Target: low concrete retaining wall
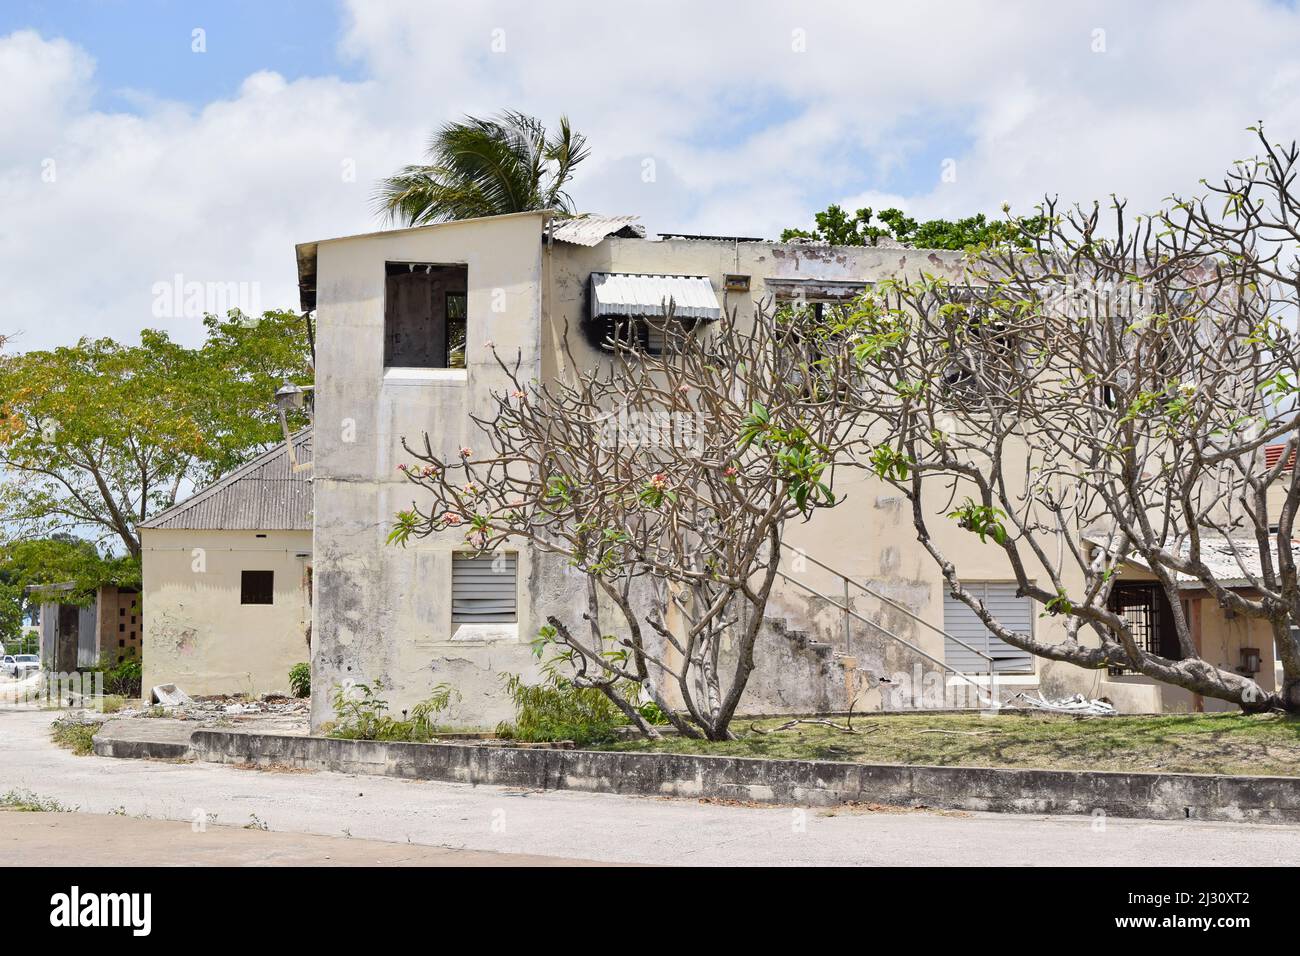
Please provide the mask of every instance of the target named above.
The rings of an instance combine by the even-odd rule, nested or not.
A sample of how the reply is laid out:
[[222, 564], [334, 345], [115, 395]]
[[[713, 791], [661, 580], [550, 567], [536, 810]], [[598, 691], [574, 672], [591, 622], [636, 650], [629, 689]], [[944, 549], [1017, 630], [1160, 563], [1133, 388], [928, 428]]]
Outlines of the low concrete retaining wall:
[[343, 740], [202, 729], [193, 734], [191, 747], [196, 758], [213, 762], [275, 766], [534, 789], [567, 789], [628, 795], [720, 798], [765, 803], [828, 806], [851, 802], [961, 810], [1046, 814], [1106, 814], [1120, 817], [1300, 823], [1300, 778], [875, 765], [653, 753], [609, 752]]
[[134, 759], [161, 759], [165, 760], [184, 759], [192, 756], [189, 744], [184, 742], [137, 739], [123, 739], [108, 737], [101, 739], [97, 735], [93, 742], [93, 752], [99, 756]]

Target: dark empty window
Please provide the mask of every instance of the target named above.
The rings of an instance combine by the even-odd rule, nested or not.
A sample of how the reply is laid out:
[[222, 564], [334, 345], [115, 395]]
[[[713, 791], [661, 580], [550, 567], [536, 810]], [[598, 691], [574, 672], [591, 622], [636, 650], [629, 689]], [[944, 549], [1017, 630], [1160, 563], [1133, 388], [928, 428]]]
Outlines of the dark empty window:
[[[651, 355], [661, 355], [668, 351], [671, 342], [680, 348], [681, 343], [666, 329], [665, 319], [606, 315], [584, 322], [593, 345], [604, 351], [613, 353], [619, 346], [637, 349]], [[678, 320], [680, 331], [679, 336], [688, 336], [694, 331], [696, 320], [688, 318]]]
[[426, 263], [386, 263], [385, 300], [385, 366], [415, 368], [463, 368], [465, 364], [467, 309], [467, 266]]
[[241, 574], [241, 604], [263, 604], [268, 605], [273, 603], [273, 571], [251, 570], [244, 570]]

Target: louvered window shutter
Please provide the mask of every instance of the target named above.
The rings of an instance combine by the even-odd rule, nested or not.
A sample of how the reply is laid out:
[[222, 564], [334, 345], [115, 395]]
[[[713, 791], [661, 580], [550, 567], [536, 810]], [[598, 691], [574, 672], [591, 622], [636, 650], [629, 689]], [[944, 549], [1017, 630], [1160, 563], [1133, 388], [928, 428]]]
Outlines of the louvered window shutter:
[[[996, 673], [1021, 673], [1034, 671], [1032, 655], [997, 638], [981, 622], [975, 612], [945, 590], [944, 603], [944, 630], [975, 648], [994, 657]], [[1006, 627], [1019, 633], [1033, 633], [1033, 607], [1031, 598], [1015, 596], [1016, 585], [1008, 583], [986, 582], [963, 583], [966, 588], [983, 601], [994, 617]], [[964, 673], [988, 673], [988, 661], [952, 640], [945, 639], [945, 663]]]
[[508, 623], [517, 621], [517, 555], [513, 553], [486, 554], [477, 556], [457, 553], [453, 555], [452, 606], [452, 623]]

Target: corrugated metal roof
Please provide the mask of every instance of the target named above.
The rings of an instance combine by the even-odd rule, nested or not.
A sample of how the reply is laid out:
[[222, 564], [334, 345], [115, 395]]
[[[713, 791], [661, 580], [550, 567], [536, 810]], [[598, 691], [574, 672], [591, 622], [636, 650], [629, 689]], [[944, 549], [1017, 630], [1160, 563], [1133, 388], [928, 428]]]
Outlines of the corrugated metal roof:
[[[145, 528], [205, 530], [312, 530], [312, 488], [309, 471], [292, 472], [286, 444], [282, 443], [263, 455], [244, 465], [182, 502], [162, 512], [139, 526]], [[311, 429], [305, 429], [293, 436], [295, 454], [300, 464], [311, 460]]]
[[[1250, 579], [1263, 577], [1258, 544], [1254, 538], [1237, 537], [1229, 538], [1217, 533], [1203, 533], [1200, 542], [1200, 558], [1213, 576], [1223, 586], [1229, 588], [1250, 588]], [[1104, 549], [1112, 549], [1115, 543], [1105, 531], [1092, 531], [1083, 536], [1085, 540]], [[1176, 571], [1175, 578], [1178, 588], [1195, 590], [1203, 587], [1202, 581], [1194, 575]], [[1131, 553], [1125, 556], [1127, 561], [1138, 567], [1149, 569], [1141, 555]], [[1179, 549], [1180, 556], [1187, 558], [1190, 554], [1190, 545], [1184, 540]]]
[[671, 240], [676, 239], [689, 241], [735, 243], [762, 243], [768, 241], [760, 237], [705, 234], [693, 234], [678, 232], [662, 232], [658, 234], [661, 239]]
[[610, 316], [664, 317], [666, 303], [671, 301], [674, 315], [679, 318], [687, 317], [710, 320], [720, 319], [721, 309], [708, 277], [593, 272], [591, 276], [592, 290], [592, 317]]
[[624, 216], [608, 217], [591, 214], [585, 214], [567, 219], [555, 221], [552, 227], [551, 237], [556, 241], [585, 246], [595, 246], [611, 235], [618, 235], [629, 238], [644, 238], [645, 234], [644, 226], [637, 224], [638, 216]]

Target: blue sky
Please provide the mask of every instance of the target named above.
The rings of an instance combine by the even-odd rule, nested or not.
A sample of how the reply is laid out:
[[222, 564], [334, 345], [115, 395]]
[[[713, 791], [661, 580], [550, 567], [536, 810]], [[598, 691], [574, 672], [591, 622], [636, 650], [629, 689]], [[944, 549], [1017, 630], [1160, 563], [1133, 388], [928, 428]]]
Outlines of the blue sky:
[[[0, 10], [0, 36], [20, 29], [33, 29], [45, 36], [66, 38], [86, 49], [97, 61], [94, 108], [106, 110], [134, 110], [132, 92], [200, 107], [211, 100], [234, 96], [244, 78], [257, 70], [274, 69], [289, 79], [332, 74], [355, 79], [357, 68], [338, 57], [338, 44], [342, 35], [341, 6], [328, 0], [98, 0], [9, 0]], [[194, 29], [205, 30], [206, 53], [197, 57], [191, 50]]]
[[[379, 228], [372, 201], [376, 180], [418, 157], [431, 129], [450, 118], [516, 107], [553, 124], [563, 113], [590, 138], [592, 153], [570, 190], [580, 210], [640, 215], [648, 230], [774, 236], [834, 201], [879, 209], [897, 205], [916, 217], [998, 214], [1003, 202], [1026, 212], [1046, 193], [1085, 201], [1117, 193], [1148, 209], [1173, 192], [1187, 192], [1253, 147], [1244, 128], [1262, 117], [1278, 139], [1300, 136], [1300, 22], [1293, 4], [1240, 0], [1229, 18], [1213, 0], [1105, 0], [1057, 5], [1021, 0], [793, 3], [788, 0], [524, 3], [507, 0], [193, 0], [9, 0], [0, 11], [0, 281], [6, 291], [5, 327], [19, 330], [18, 348], [43, 347], [94, 333], [130, 338], [148, 324], [191, 342], [203, 333], [198, 316], [158, 310], [158, 292], [177, 277], [250, 288], [263, 308], [294, 305], [294, 243]], [[204, 30], [205, 53], [192, 52], [194, 29]]]
[[[326, 75], [357, 82], [366, 72], [356, 58], [339, 54], [347, 14], [343, 4], [332, 0], [211, 0], [20, 0], [0, 11], [0, 35], [23, 28], [72, 41], [92, 55], [97, 63], [91, 107], [101, 111], [139, 114], [155, 101], [173, 101], [198, 110], [211, 102], [236, 96], [244, 79], [257, 71], [273, 70], [289, 81]], [[871, 188], [911, 194], [928, 182], [935, 167], [969, 141], [958, 123], [915, 119], [904, 124], [908, 163], [873, 164], [871, 151], [845, 144], [839, 148], [844, 165], [872, 170], [870, 177], [833, 176], [814, 191], [819, 206], [834, 200], [842, 187], [861, 189], [869, 178]], [[739, 84], [727, 91], [727, 111], [692, 131], [697, 146], [721, 148], [798, 117], [806, 104], [780, 90]]]

